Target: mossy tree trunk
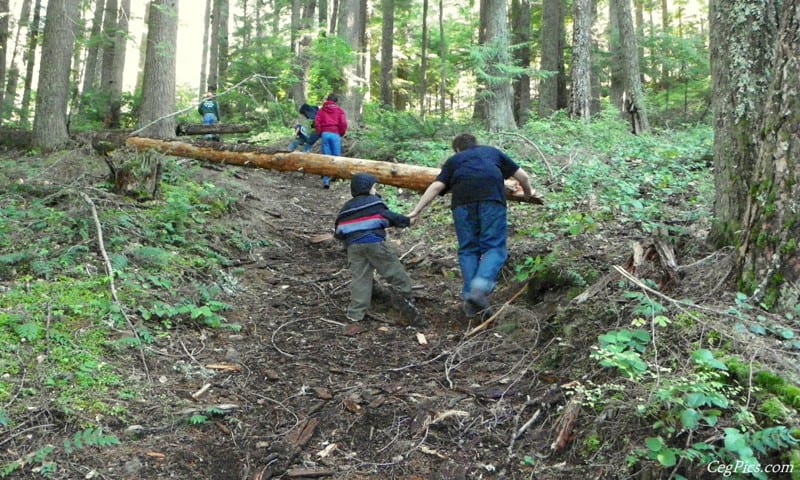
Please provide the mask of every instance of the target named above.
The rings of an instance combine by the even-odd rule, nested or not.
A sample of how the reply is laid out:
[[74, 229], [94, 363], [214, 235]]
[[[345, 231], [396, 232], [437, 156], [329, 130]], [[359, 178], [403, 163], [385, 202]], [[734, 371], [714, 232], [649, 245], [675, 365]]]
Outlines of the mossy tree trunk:
[[781, 26], [774, 51], [773, 78], [767, 91], [763, 116], [759, 130], [760, 146], [753, 170], [752, 182], [741, 222], [744, 227], [744, 236], [739, 259], [741, 287], [769, 308], [778, 311], [792, 310], [799, 303], [800, 255], [797, 244], [800, 237], [800, 78], [797, 73], [800, 69], [800, 6], [795, 2], [786, 1], [783, 7]]
[[714, 222], [708, 239], [717, 246], [740, 244], [742, 230], [740, 221], [743, 215], [751, 177], [760, 139], [756, 133], [772, 69], [773, 48], [779, 23], [778, 14], [782, 0], [775, 2], [763, 2], [751, 0], [711, 0], [709, 4], [710, 20], [710, 56], [712, 79], [712, 103], [715, 137], [713, 150], [715, 187]]

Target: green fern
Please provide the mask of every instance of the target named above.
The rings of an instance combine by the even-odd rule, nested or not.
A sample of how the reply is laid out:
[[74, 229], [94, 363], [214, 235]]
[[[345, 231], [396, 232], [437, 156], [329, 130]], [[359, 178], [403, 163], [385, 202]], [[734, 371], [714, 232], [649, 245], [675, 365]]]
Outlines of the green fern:
[[65, 453], [69, 455], [76, 450], [91, 446], [100, 447], [106, 447], [120, 444], [118, 438], [112, 435], [104, 435], [101, 428], [89, 428], [76, 433], [71, 440], [65, 439], [63, 443]]
[[798, 440], [794, 438], [790, 430], [783, 426], [778, 426], [769, 428], [753, 433], [750, 440], [751, 447], [755, 450], [762, 454], [767, 454], [771, 451], [779, 451], [791, 448], [798, 445]]

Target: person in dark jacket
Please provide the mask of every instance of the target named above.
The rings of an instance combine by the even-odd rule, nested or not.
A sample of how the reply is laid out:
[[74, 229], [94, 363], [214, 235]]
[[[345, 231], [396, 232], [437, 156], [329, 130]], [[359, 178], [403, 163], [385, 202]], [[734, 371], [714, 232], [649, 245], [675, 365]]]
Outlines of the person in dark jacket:
[[294, 127], [295, 133], [295, 138], [288, 147], [290, 152], [295, 150], [299, 147], [302, 147], [302, 152], [311, 152], [314, 144], [321, 136], [315, 131], [315, 126], [314, 122], [319, 109], [305, 103], [299, 108], [299, 113], [308, 120], [310, 120], [313, 131], [309, 132], [301, 120], [296, 123]]
[[353, 198], [345, 203], [338, 214], [335, 223], [335, 237], [345, 242], [349, 265], [352, 274], [350, 302], [346, 314], [347, 318], [354, 322], [363, 320], [371, 303], [373, 286], [373, 276], [375, 271], [388, 282], [402, 298], [400, 302], [402, 313], [413, 326], [424, 327], [426, 323], [412, 300], [412, 283], [397, 254], [386, 245], [386, 228], [391, 227], [405, 228], [411, 225], [409, 217], [390, 211], [376, 191], [377, 183], [376, 177], [363, 173], [356, 173], [351, 180], [351, 193]]
[[472, 134], [464, 133], [455, 137], [451, 143], [455, 154], [446, 160], [437, 177], [428, 187], [409, 216], [415, 219], [437, 196], [452, 193], [451, 210], [458, 242], [458, 255], [463, 284], [462, 288], [463, 308], [468, 317], [490, 312], [489, 295], [495, 288], [499, 274], [508, 258], [507, 241], [507, 213], [504, 180], [512, 177], [518, 181], [522, 188], [526, 199], [533, 195], [529, 177], [523, 169], [503, 152], [491, 146], [478, 145], [476, 138]]
[[[346, 133], [348, 125], [345, 112], [338, 106], [338, 96], [334, 94], [329, 94], [321, 109], [317, 112], [314, 124], [317, 132], [321, 138], [321, 153], [327, 155], [341, 156], [342, 152], [342, 138]], [[330, 178], [323, 175], [322, 182], [325, 189], [330, 188]]]
[[[198, 111], [202, 117], [202, 125], [215, 125], [220, 121], [219, 107], [216, 98], [216, 87], [210, 86], [204, 99], [200, 103], [198, 107]], [[215, 140], [219, 141], [219, 137], [214, 135], [207, 135], [203, 138], [207, 140]]]

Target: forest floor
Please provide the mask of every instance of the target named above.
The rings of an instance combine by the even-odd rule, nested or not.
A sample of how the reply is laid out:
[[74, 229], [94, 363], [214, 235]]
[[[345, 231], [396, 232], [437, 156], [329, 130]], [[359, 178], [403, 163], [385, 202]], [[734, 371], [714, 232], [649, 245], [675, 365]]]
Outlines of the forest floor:
[[[604, 398], [604, 408], [593, 409], [587, 400], [595, 386], [627, 382], [589, 357], [600, 334], [630, 325], [631, 315], [613, 268], [631, 261], [637, 241], [652, 253], [638, 264], [638, 276], [661, 282], [665, 273], [646, 238], [632, 238], [624, 226], [608, 224], [599, 232], [544, 242], [519, 233], [536, 219], [538, 205], [510, 205], [510, 262], [492, 299], [497, 316], [489, 328], [472, 331], [480, 321], [464, 317], [458, 295], [461, 288], [452, 226], [435, 227], [429, 217], [447, 214], [446, 199], [431, 206], [417, 227], [391, 230], [390, 241], [401, 255], [414, 284], [417, 303], [430, 325], [421, 329], [405, 325], [387, 287], [378, 288], [368, 320], [353, 325], [345, 319], [350, 277], [343, 246], [318, 236], [330, 232], [339, 207], [350, 197], [348, 180], [335, 181], [329, 190], [322, 189], [319, 176], [217, 166], [201, 169], [201, 176], [239, 198], [228, 216], [210, 221], [260, 240], [263, 245], [232, 260], [224, 301], [234, 307], [223, 316], [240, 331], [180, 326], [145, 351], [145, 360], [132, 353], [110, 360], [143, 390], [139, 404], [128, 405], [125, 421], [105, 419], [107, 431], [119, 437], [121, 446], [73, 453], [61, 467], [61, 478], [259, 480], [271, 478], [396, 479], [597, 479], [642, 478], [624, 466], [632, 447], [643, 444], [649, 422], [630, 415], [635, 394], [620, 394], [618, 403]], [[720, 286], [728, 270], [729, 252], [711, 252], [704, 243], [704, 226], [694, 225], [674, 244], [681, 275], [668, 294], [707, 303], [725, 302]], [[569, 276], [529, 285], [517, 282], [510, 265], [551, 252], [558, 241], [558, 251], [576, 261], [571, 269], [597, 271], [609, 276], [579, 304], [573, 298], [591, 287], [572, 283]], [[54, 181], [93, 182], [85, 161], [57, 162], [48, 173]], [[684, 346], [698, 338], [683, 331], [661, 357], [682, 366]], [[60, 422], [37, 408], [25, 423], [30, 426]], [[24, 449], [24, 434], [3, 440], [3, 450]], [[400, 192], [413, 203], [419, 194]], [[203, 421], [192, 422], [193, 415], [203, 415]]]

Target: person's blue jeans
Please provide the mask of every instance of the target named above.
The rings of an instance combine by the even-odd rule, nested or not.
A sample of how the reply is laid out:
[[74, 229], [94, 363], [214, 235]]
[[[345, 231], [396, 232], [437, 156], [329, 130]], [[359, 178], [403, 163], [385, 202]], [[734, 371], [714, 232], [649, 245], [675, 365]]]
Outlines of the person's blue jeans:
[[[215, 125], [218, 121], [217, 116], [212, 113], [206, 113], [203, 115], [202, 124], [205, 125]], [[214, 140], [214, 135], [209, 134], [204, 136], [204, 139], [209, 140]]]
[[478, 289], [487, 294], [493, 290], [497, 282], [498, 277], [508, 257], [507, 244], [507, 214], [505, 205], [495, 201], [473, 203], [455, 207], [452, 212], [458, 243], [458, 257], [463, 279], [462, 298], [467, 299], [473, 289]]
[[288, 150], [291, 152], [295, 150], [300, 146], [303, 146], [303, 152], [306, 153], [311, 152], [314, 144], [319, 138], [319, 134], [311, 134], [306, 142], [296, 138], [295, 140], [290, 143]]
[[[321, 135], [321, 150], [322, 154], [338, 156], [341, 156], [342, 148], [341, 136], [337, 134], [329, 132], [323, 132]], [[326, 176], [322, 177], [323, 186], [328, 186], [330, 183], [330, 178]]]

